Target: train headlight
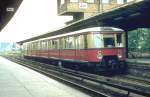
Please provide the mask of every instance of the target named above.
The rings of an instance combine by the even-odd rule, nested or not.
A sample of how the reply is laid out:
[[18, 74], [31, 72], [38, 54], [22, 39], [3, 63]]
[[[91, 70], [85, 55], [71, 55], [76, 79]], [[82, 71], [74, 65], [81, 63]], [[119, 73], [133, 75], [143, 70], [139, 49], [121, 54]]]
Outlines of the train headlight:
[[118, 58], [122, 58], [122, 55], [118, 55]]
[[103, 56], [101, 51], [98, 51], [97, 53], [97, 57], [98, 59], [102, 59]]
[[122, 58], [122, 54], [121, 50], [118, 50], [118, 58]]

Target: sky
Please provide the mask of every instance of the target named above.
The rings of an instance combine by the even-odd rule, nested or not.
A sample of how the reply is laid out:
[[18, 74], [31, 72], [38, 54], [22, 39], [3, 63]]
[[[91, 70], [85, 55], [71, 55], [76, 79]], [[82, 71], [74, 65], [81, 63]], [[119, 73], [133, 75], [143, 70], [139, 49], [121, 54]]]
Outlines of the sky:
[[43, 34], [43, 33], [47, 33], [49, 31], [57, 29], [61, 27], [65, 26], [64, 22], [71, 20], [72, 18], [73, 17], [62, 16], [58, 16], [57, 13], [57, 0], [23, 0], [23, 1], [19, 8], [11, 20], [0, 33], [0, 42], [17, 42], [26, 39]]

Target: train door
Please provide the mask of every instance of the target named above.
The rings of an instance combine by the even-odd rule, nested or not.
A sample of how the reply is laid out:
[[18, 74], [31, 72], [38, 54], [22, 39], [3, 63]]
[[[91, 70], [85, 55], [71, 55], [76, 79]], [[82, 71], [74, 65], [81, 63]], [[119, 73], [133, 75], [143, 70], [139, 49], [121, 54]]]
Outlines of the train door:
[[86, 55], [85, 46], [85, 36], [83, 35], [77, 35], [75, 40], [76, 46], [76, 59], [81, 61], [85, 61], [85, 55], [86, 57], [85, 53]]
[[51, 51], [51, 47], [52, 49], [51, 44], [51, 40], [49, 38], [48, 42], [47, 47], [48, 45], [47, 49], [48, 47], [48, 58], [49, 58], [51, 54], [50, 55]]

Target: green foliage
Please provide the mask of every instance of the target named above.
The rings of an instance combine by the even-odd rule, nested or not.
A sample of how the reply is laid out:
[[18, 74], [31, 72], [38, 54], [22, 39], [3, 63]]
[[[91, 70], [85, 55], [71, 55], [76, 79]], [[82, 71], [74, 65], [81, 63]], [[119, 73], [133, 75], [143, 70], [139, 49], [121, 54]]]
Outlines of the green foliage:
[[138, 29], [131, 31], [128, 32], [128, 40], [129, 48], [140, 49], [146, 49], [150, 48], [150, 29], [148, 28], [138, 28]]

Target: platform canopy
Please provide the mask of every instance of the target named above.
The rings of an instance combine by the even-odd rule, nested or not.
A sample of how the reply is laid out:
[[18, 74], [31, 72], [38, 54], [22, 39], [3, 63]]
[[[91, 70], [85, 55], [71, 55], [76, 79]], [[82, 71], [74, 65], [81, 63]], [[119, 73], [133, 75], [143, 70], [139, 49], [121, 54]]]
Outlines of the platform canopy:
[[0, 0], [0, 31], [4, 28], [13, 16], [17, 10], [19, 6], [23, 0]]
[[108, 26], [113, 27], [120, 28], [126, 31], [129, 31], [137, 28], [144, 27], [150, 27], [150, 0], [134, 0], [133, 2], [127, 3], [123, 5], [116, 7], [118, 8], [111, 9], [107, 11], [103, 12], [89, 18], [80, 20], [71, 24], [68, 25], [62, 28], [52, 31], [51, 31], [46, 34], [45, 34], [35, 37], [17, 42], [20, 44], [24, 44], [22, 43], [32, 41], [34, 40], [47, 37], [70, 32], [71, 31], [73, 31], [83, 29], [88, 27], [103, 26]]

